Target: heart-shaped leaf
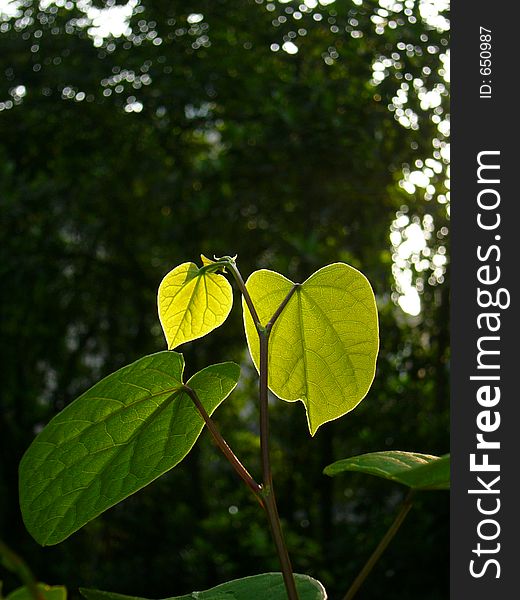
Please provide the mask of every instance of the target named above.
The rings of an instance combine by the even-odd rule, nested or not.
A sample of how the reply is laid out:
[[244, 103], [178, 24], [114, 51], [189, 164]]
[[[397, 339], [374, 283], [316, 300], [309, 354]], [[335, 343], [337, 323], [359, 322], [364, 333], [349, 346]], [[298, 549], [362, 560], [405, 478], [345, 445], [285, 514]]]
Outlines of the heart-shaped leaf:
[[184, 263], [176, 267], [166, 275], [159, 286], [158, 295], [158, 308], [160, 321], [170, 350], [182, 344], [204, 336], [224, 323], [232, 307], [233, 298], [231, 286], [225, 277], [216, 272], [217, 267], [213, 269], [214, 262], [204, 258], [203, 267], [199, 269], [194, 263]]
[[[268, 573], [235, 580], [222, 584], [208, 590], [170, 598], [166, 600], [287, 600], [287, 595], [281, 573]], [[300, 600], [327, 600], [327, 595], [321, 583], [311, 577], [304, 575], [295, 574], [296, 585]], [[96, 590], [80, 589], [81, 594], [88, 600], [143, 600], [145, 599]]]
[[401, 483], [413, 489], [424, 490], [450, 489], [450, 454], [440, 457], [416, 453], [397, 451], [388, 451], [386, 452], [375, 452], [337, 461], [324, 469], [325, 474], [332, 476], [348, 471], [355, 471], [369, 474]]
[[[287, 401], [301, 400], [305, 404], [310, 432], [313, 436], [320, 426], [349, 412], [365, 397], [373, 381], [379, 344], [377, 311], [373, 292], [367, 279], [357, 270], [343, 263], [336, 263], [322, 268], [297, 287], [273, 327], [269, 343], [269, 388], [280, 398]], [[294, 286], [293, 282], [273, 271], [261, 270], [253, 273], [246, 283], [261, 322], [265, 326]], [[255, 326], [244, 301], [243, 303], [245, 327], [249, 349], [255, 365], [259, 369], [259, 342]]]
[[[41, 545], [51, 545], [60, 542], [104, 511], [140, 489], [179, 463], [189, 452], [203, 429], [204, 422], [185, 390], [182, 380], [184, 360], [180, 353], [164, 351], [143, 358], [113, 373], [95, 385], [57, 415], [35, 439], [20, 462], [20, 501], [23, 517], [28, 530]], [[187, 383], [197, 393], [202, 404], [210, 415], [237, 385], [240, 369], [235, 363], [223, 363], [208, 367], [194, 375]]]
[[[50, 586], [43, 583], [38, 583], [37, 588], [39, 593], [44, 600], [67, 600], [67, 591], [65, 587], [61, 586]], [[30, 589], [26, 586], [23, 586], [11, 592], [4, 600], [34, 600], [34, 596]]]

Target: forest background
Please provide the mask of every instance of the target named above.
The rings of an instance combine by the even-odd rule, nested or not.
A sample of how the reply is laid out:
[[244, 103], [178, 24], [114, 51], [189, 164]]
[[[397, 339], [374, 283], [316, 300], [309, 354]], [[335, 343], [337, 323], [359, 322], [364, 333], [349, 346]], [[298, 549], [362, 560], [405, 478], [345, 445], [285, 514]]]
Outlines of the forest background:
[[[156, 0], [104, 1], [0, 0], [0, 318], [0, 537], [27, 560], [41, 581], [67, 585], [73, 597], [80, 585], [146, 597], [166, 597], [205, 588], [236, 577], [279, 569], [262, 512], [205, 434], [181, 465], [58, 546], [41, 549], [25, 531], [18, 508], [17, 469], [21, 456], [43, 424], [98, 379], [145, 354], [166, 349], [156, 312], [156, 286], [173, 266], [205, 255], [236, 255], [243, 274], [269, 267], [299, 282], [325, 264], [342, 260], [363, 271], [374, 287], [380, 315], [381, 347], [376, 378], [366, 400], [347, 417], [326, 425], [311, 440], [301, 403], [272, 402], [273, 467], [279, 506], [296, 572], [307, 573], [322, 581], [333, 599], [344, 593], [392, 519], [405, 491], [394, 484], [355, 473], [328, 479], [321, 470], [336, 459], [383, 449], [410, 450], [440, 455], [449, 451], [449, 91], [448, 4], [444, 0], [200, 1]], [[419, 494], [415, 508], [359, 596], [366, 599], [439, 600], [448, 594], [448, 493]], [[254, 370], [246, 354], [240, 308], [236, 302], [229, 323], [198, 344], [182, 347], [190, 374], [213, 362], [230, 359], [242, 364], [243, 383], [214, 416], [226, 438], [254, 474], [259, 472]], [[12, 574], [0, 571], [6, 592], [18, 585]]]

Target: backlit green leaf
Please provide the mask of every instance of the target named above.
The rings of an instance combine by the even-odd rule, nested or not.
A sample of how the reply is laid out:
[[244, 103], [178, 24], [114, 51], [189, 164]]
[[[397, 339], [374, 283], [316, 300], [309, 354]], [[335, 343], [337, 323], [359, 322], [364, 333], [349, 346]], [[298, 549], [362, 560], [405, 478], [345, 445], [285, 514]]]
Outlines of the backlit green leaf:
[[[367, 279], [357, 270], [343, 263], [335, 263], [320, 269], [297, 288], [273, 327], [269, 344], [269, 386], [274, 394], [286, 401], [302, 400], [306, 408], [309, 427], [312, 436], [322, 424], [342, 416], [354, 408], [366, 395], [373, 381], [379, 344], [377, 311], [373, 292]], [[258, 313], [261, 323], [265, 326], [295, 284], [280, 274], [261, 269], [250, 276], [246, 285]], [[253, 321], [243, 301], [245, 327], [249, 349], [256, 367], [259, 368], [259, 341]]]
[[159, 286], [158, 295], [158, 308], [160, 321], [170, 350], [184, 343], [204, 336], [221, 325], [226, 319], [231, 309], [233, 300], [231, 286], [225, 277], [217, 273], [211, 267], [214, 263], [203, 257], [203, 268], [199, 269], [194, 263], [184, 263], [176, 267], [166, 275]]
[[396, 451], [388, 451], [386, 452], [375, 452], [337, 461], [324, 469], [325, 474], [332, 476], [348, 471], [356, 471], [373, 475], [398, 482], [411, 488], [421, 490], [450, 489], [450, 454], [439, 457], [424, 454]]
[[[288, 600], [281, 573], [267, 573], [235, 580], [219, 585], [209, 590], [173, 597], [166, 600]], [[311, 577], [304, 575], [295, 574], [296, 584], [300, 600], [327, 600], [327, 595], [321, 583]], [[88, 600], [143, 600], [145, 599], [95, 590], [80, 589], [81, 594]]]
[[[44, 600], [67, 600], [67, 589], [63, 586], [52, 586], [42, 583], [38, 583], [37, 586], [40, 593]], [[5, 600], [34, 600], [34, 597], [29, 589], [25, 585], [15, 590], [8, 595]]]
[[[184, 360], [181, 354], [165, 351], [145, 357], [103, 379], [58, 414], [36, 438], [25, 454], [20, 465], [20, 504], [27, 529], [41, 545], [51, 545], [60, 542], [104, 511], [148, 484], [180, 462], [189, 452], [203, 429], [204, 422], [189, 396], [185, 393], [182, 381]], [[186, 383], [196, 391], [207, 412], [211, 414], [236, 386], [240, 370], [235, 363], [223, 363], [204, 368]]]

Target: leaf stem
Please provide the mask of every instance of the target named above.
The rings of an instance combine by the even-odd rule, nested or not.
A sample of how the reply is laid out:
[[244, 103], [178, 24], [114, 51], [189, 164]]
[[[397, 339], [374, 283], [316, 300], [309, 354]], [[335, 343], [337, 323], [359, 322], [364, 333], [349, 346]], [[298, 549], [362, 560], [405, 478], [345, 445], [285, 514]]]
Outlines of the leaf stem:
[[17, 575], [20, 580], [27, 589], [34, 600], [44, 600], [43, 595], [39, 589], [35, 578], [31, 570], [22, 558], [12, 550], [0, 539], [0, 562], [8, 569]]
[[254, 479], [240, 461], [222, 436], [216, 425], [207, 412], [195, 391], [187, 385], [183, 385], [185, 390], [192, 400], [201, 415], [215, 442], [226, 458], [230, 463], [236, 472], [250, 489], [260, 503], [263, 508], [264, 506], [262, 488]]
[[408, 493], [403, 502], [399, 511], [394, 520], [374, 551], [362, 569], [353, 582], [343, 600], [352, 600], [393, 538], [397, 532], [412, 507], [415, 490], [411, 489]]
[[276, 321], [297, 289], [299, 288], [301, 284], [295, 283], [284, 299], [267, 324], [266, 329], [269, 335]]
[[229, 259], [224, 266], [229, 269], [234, 278], [241, 293], [246, 303], [257, 330], [261, 325], [259, 317], [251, 297], [247, 289], [243, 279], [240, 272], [237, 267], [235, 262], [233, 259]]

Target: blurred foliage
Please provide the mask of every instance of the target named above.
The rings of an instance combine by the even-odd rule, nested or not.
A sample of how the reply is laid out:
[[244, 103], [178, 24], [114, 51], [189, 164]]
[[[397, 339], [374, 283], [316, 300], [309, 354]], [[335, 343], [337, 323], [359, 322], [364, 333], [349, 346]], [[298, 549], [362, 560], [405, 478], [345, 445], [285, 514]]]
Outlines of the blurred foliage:
[[[178, 468], [56, 547], [40, 549], [24, 530], [17, 503], [17, 464], [41, 425], [99, 378], [145, 354], [165, 348], [155, 308], [157, 285], [174, 265], [205, 255], [236, 254], [244, 276], [259, 267], [275, 268], [297, 282], [328, 262], [345, 261], [363, 271], [372, 283], [380, 307], [381, 351], [375, 383], [363, 404], [341, 420], [325, 425], [312, 440], [308, 434], [303, 406], [272, 400], [273, 466], [278, 497], [295, 569], [323, 581], [333, 599], [343, 593], [391, 521], [402, 494], [389, 483], [353, 474], [331, 479], [321, 474], [324, 466], [340, 458], [389, 448], [443, 455], [449, 449], [448, 324], [448, 277], [442, 286], [425, 285], [420, 316], [411, 319], [393, 304], [389, 226], [403, 203], [419, 214], [432, 213], [437, 229], [447, 225], [444, 208], [398, 188], [402, 165], [429, 153], [437, 131], [429, 113], [416, 106], [419, 128], [402, 127], [388, 108], [400, 83], [397, 71], [377, 85], [372, 79], [372, 62], [402, 43], [414, 49], [402, 52], [400, 72], [434, 83], [439, 80], [439, 49], [446, 45], [446, 34], [423, 21], [420, 2], [406, 2], [408, 18], [399, 10], [395, 28], [375, 26], [376, 2], [335, 1], [298, 11], [299, 2], [143, 0], [135, 3], [127, 34], [96, 39], [86, 23], [85, 2], [22, 1], [15, 16], [0, 16], [0, 281], [2, 392], [0, 398], [0, 535], [24, 557], [40, 579], [76, 590], [80, 585], [146, 597], [165, 597], [207, 588], [232, 578], [278, 569], [266, 524], [257, 504], [205, 436]], [[424, 493], [363, 590], [363, 598], [437, 600], [448, 595], [448, 499]], [[244, 382], [214, 416], [229, 442], [253, 473], [259, 474], [255, 379], [247, 358], [240, 310], [236, 302], [229, 322], [206, 339], [184, 346], [188, 376], [216, 359], [242, 362]], [[292, 55], [279, 47], [292, 40], [299, 50]], [[5, 575], [6, 592], [18, 584]], [[115, 3], [95, 1], [99, 9]]]

